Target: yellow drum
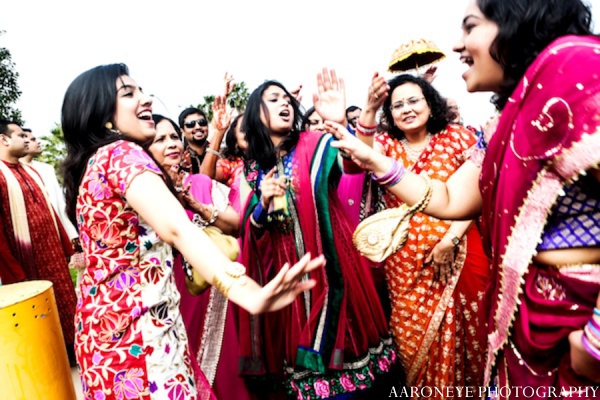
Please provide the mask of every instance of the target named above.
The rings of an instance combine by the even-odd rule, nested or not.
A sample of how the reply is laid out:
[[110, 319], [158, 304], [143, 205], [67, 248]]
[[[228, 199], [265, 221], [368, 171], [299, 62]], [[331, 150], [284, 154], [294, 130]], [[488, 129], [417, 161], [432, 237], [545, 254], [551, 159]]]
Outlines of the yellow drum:
[[1, 286], [0, 288], [0, 400], [9, 400], [68, 400], [76, 398], [51, 281], [31, 281]]

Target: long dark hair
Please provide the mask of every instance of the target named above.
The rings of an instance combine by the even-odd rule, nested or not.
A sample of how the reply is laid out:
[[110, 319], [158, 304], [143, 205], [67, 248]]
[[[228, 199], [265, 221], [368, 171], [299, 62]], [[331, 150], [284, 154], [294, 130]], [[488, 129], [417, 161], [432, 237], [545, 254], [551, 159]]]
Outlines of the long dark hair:
[[[246, 152], [248, 160], [256, 160], [262, 169], [271, 169], [276, 163], [278, 154], [280, 150], [289, 151], [296, 146], [299, 138], [302, 114], [300, 110], [298, 101], [293, 97], [283, 85], [277, 81], [269, 80], [262, 84], [250, 95], [244, 115], [243, 129], [246, 134], [246, 139], [248, 143], [248, 148]], [[292, 129], [289, 133], [281, 142], [277, 148], [273, 145], [268, 127], [264, 125], [260, 117], [262, 111], [267, 119], [269, 119], [269, 114], [267, 106], [263, 102], [262, 97], [264, 93], [270, 86], [276, 86], [282, 89], [289, 98], [294, 114], [294, 121]]]
[[579, 0], [477, 0], [477, 5], [485, 17], [498, 25], [498, 33], [491, 45], [490, 50], [491, 57], [500, 64], [504, 71], [504, 80], [501, 87], [493, 97], [492, 102], [499, 111], [503, 109], [512, 93], [528, 68], [544, 48], [557, 38], [570, 34], [579, 35], [591, 35], [592, 14], [590, 9]]
[[237, 125], [242, 118], [244, 114], [242, 113], [237, 116], [233, 120], [229, 127], [225, 137], [225, 142], [226, 146], [223, 152], [223, 157], [230, 159], [243, 158], [243, 151], [239, 147], [237, 143], [236, 131]]
[[[180, 127], [171, 119], [160, 114], [152, 114], [152, 119], [155, 124], [155, 128], [161, 121], [166, 120], [172, 125], [178, 136], [181, 141], [182, 139], [182, 133]], [[153, 140], [151, 140], [149, 145], [148, 146], [152, 144]]]
[[389, 133], [399, 139], [405, 136], [404, 132], [395, 125], [390, 106], [393, 91], [398, 87], [408, 83], [417, 84], [421, 89], [425, 99], [431, 111], [430, 117], [426, 124], [428, 133], [437, 134], [446, 127], [451, 120], [453, 114], [449, 112], [446, 100], [440, 94], [432, 85], [422, 78], [407, 74], [401, 74], [388, 81], [389, 89], [387, 97], [382, 105], [383, 113], [381, 120], [383, 124], [389, 127]]
[[128, 67], [124, 64], [112, 64], [95, 67], [81, 74], [71, 83], [66, 91], [62, 107], [62, 117], [61, 122], [67, 153], [66, 157], [61, 166], [61, 170], [64, 180], [67, 215], [72, 222], [76, 225], [75, 209], [79, 186], [89, 158], [101, 147], [120, 139], [119, 135], [106, 127], [107, 122], [111, 121], [116, 109], [116, 81], [120, 76], [129, 75]]

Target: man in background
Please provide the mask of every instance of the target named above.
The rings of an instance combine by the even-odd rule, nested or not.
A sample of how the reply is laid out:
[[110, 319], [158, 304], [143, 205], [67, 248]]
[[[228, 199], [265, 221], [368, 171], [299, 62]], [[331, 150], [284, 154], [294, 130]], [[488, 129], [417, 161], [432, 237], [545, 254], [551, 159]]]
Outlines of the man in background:
[[51, 204], [41, 179], [37, 172], [18, 160], [28, 154], [30, 143], [27, 133], [15, 122], [0, 118], [0, 274], [3, 284], [7, 284], [27, 280], [48, 280], [52, 282], [67, 352], [72, 363], [75, 359], [73, 350], [74, 334], [74, 315], [76, 303], [76, 297], [68, 266], [68, 259], [73, 253], [73, 249], [65, 231]]
[[349, 106], [346, 110], [346, 118], [348, 122], [348, 129], [354, 136], [356, 128], [362, 109], [356, 106], [352, 105], [353, 106]]
[[32, 134], [31, 129], [23, 128], [29, 139], [29, 147], [27, 155], [21, 158], [20, 161], [33, 168], [38, 172], [41, 177], [44, 184], [50, 200], [70, 240], [78, 240], [78, 232], [69, 219], [66, 214], [66, 206], [64, 198], [64, 193], [58, 181], [54, 168], [49, 164], [34, 160], [43, 153], [41, 142]]

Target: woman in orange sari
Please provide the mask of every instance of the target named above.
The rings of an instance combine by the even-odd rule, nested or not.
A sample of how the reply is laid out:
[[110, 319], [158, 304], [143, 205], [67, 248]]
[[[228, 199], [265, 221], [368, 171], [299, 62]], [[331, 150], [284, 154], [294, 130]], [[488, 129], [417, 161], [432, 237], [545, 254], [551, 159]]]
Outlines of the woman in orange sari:
[[[417, 213], [412, 220], [406, 245], [386, 260], [385, 270], [392, 308], [390, 324], [406, 374], [407, 385], [419, 387], [477, 386], [481, 384], [485, 336], [479, 307], [488, 273], [488, 261], [484, 254], [478, 229], [471, 221], [447, 221]], [[447, 107], [445, 99], [424, 79], [405, 74], [388, 81], [388, 91], [377, 98], [371, 94], [362, 114], [356, 131], [361, 139], [371, 141], [375, 132], [375, 113], [383, 106], [382, 122], [390, 127], [389, 132], [376, 135], [374, 146], [384, 154], [397, 160], [415, 173], [427, 175], [431, 179], [446, 181], [465, 161], [470, 150], [476, 143], [476, 135], [462, 126], [450, 123], [452, 116]], [[399, 207], [403, 202], [388, 191], [384, 197], [386, 207]], [[375, 74], [374, 84], [383, 79]]]

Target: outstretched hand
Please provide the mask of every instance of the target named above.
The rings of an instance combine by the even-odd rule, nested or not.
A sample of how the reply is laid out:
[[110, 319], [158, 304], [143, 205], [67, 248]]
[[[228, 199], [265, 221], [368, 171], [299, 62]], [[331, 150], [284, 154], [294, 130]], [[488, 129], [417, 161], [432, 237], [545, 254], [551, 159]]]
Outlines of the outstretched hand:
[[342, 124], [346, 123], [345, 109], [346, 111], [346, 102], [345, 85], [343, 79], [337, 77], [335, 70], [330, 71], [326, 68], [323, 68], [322, 73], [317, 73], [317, 83], [318, 93], [313, 94], [313, 102], [315, 109], [320, 116], [325, 120], [333, 121]]
[[287, 262], [275, 277], [262, 288], [254, 306], [250, 305], [247, 310], [255, 314], [278, 310], [292, 303], [299, 294], [314, 287], [316, 283], [314, 279], [303, 280], [303, 277], [308, 273], [324, 266], [326, 261], [323, 255], [312, 259], [309, 252], [294, 265], [291, 268]]
[[380, 159], [383, 162], [386, 157], [376, 151], [371, 147], [365, 144], [353, 135], [343, 126], [337, 123], [329, 121], [325, 121], [324, 126], [326, 132], [331, 134], [339, 140], [333, 142], [331, 146], [346, 152], [357, 165], [364, 169], [373, 170], [377, 165]]

